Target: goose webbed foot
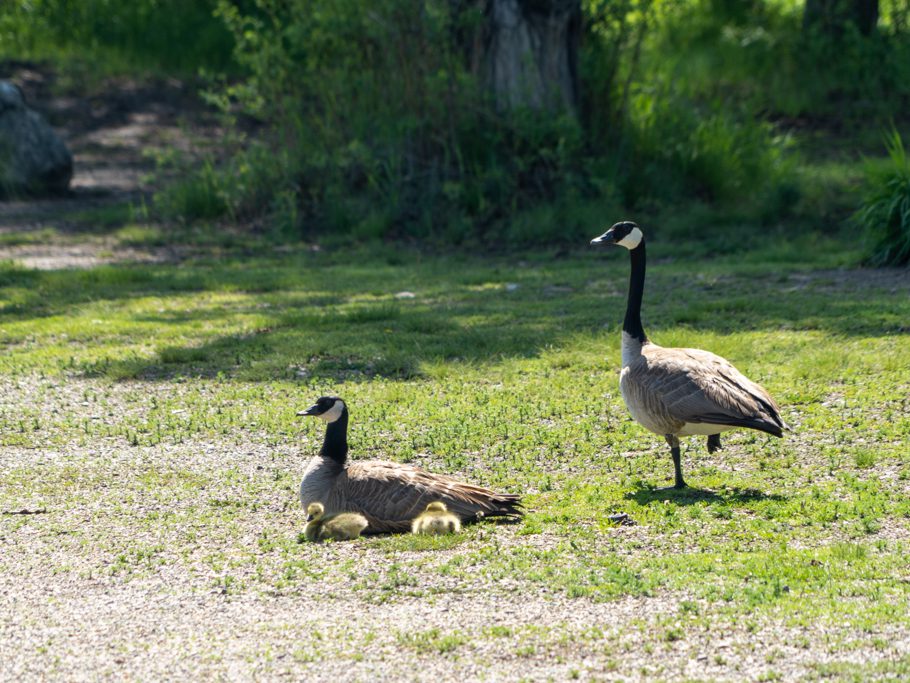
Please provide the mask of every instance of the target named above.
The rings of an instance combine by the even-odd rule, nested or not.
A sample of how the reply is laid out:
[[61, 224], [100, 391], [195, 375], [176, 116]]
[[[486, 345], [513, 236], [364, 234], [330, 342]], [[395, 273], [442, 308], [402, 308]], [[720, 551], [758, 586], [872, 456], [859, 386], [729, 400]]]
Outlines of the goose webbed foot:
[[679, 480], [674, 484], [669, 486], [650, 489], [655, 493], [662, 493], [679, 492], [685, 490], [692, 490], [685, 481]]
[[710, 454], [722, 449], [723, 447], [721, 443], [720, 434], [714, 434], [708, 436], [707, 441], [707, 449]]
[[676, 490], [686, 489], [688, 486], [684, 480], [682, 474], [680, 460], [679, 450], [678, 448], [671, 451], [673, 456], [674, 466], [674, 484], [672, 488]]

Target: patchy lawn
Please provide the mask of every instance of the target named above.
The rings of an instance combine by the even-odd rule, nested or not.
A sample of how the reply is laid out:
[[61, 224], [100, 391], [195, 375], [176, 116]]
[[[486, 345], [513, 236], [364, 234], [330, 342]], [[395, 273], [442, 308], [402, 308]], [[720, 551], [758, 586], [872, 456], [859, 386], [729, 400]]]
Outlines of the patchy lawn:
[[[707, 348], [723, 355], [776, 396], [794, 432], [781, 441], [755, 432], [731, 432], [721, 452], [708, 456], [702, 439], [688, 439], [683, 457], [691, 492], [657, 492], [673, 480], [665, 443], [631, 422], [618, 391], [619, 337], [629, 266], [624, 253], [491, 257], [429, 256], [397, 248], [347, 251], [267, 250], [208, 245], [157, 263], [117, 262], [80, 269], [30, 269], [9, 260], [0, 267], [0, 678], [332, 677], [338, 680], [541, 679], [895, 680], [910, 677], [910, 271], [840, 270], [854, 256], [808, 238], [750, 255], [680, 259], [673, 245], [654, 239], [644, 306], [645, 325], [656, 343]], [[297, 542], [304, 520], [294, 495], [306, 460], [319, 448], [320, 425], [293, 416], [324, 392], [343, 395], [352, 410], [352, 458], [394, 458], [526, 496], [529, 515], [518, 525], [479, 524], [451, 538], [384, 537], [316, 546]], [[137, 229], [112, 234], [113, 248], [159, 244], [160, 235]], [[608, 514], [626, 512], [637, 524], [613, 527]], [[27, 234], [6, 233], [6, 245], [30, 244]]]

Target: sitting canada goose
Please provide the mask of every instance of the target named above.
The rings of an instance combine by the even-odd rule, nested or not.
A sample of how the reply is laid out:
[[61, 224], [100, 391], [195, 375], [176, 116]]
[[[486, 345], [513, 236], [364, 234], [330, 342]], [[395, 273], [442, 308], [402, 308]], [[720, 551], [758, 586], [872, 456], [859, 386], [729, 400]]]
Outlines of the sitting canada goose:
[[449, 533], [456, 533], [461, 531], [461, 522], [459, 518], [448, 511], [445, 504], [440, 501], [435, 501], [427, 505], [426, 509], [413, 520], [411, 528], [413, 534], [436, 535], [441, 535]]
[[296, 415], [318, 417], [327, 423], [322, 450], [309, 462], [300, 489], [300, 499], [304, 507], [318, 501], [323, 503], [327, 514], [348, 511], [360, 512], [370, 523], [365, 533], [407, 532], [416, 513], [434, 501], [441, 501], [462, 521], [473, 521], [481, 517], [502, 517], [514, 519], [522, 515], [520, 496], [496, 493], [488, 489], [461, 482], [448, 476], [432, 473], [410, 465], [381, 461], [347, 462], [348, 446], [347, 442], [348, 410], [343, 400], [337, 397], [323, 396], [312, 407]]
[[319, 502], [312, 502], [306, 507], [307, 517], [307, 523], [304, 529], [304, 536], [308, 541], [316, 542], [328, 539], [341, 540], [356, 540], [368, 525], [368, 520], [359, 514], [346, 512], [326, 517], [323, 504]]
[[654, 433], [664, 436], [670, 447], [675, 469], [675, 488], [686, 487], [681, 470], [679, 436], [707, 435], [709, 453], [721, 448], [720, 432], [739, 427], [754, 429], [779, 437], [787, 427], [774, 400], [764, 388], [745, 377], [725, 359], [707, 351], [681, 348], [663, 348], [649, 341], [643, 330], [640, 315], [646, 268], [645, 241], [642, 231], [633, 221], [615, 223], [607, 232], [591, 241], [594, 246], [619, 245], [629, 250], [631, 258], [631, 277], [622, 335], [622, 367], [620, 375], [620, 388], [625, 403], [634, 420]]

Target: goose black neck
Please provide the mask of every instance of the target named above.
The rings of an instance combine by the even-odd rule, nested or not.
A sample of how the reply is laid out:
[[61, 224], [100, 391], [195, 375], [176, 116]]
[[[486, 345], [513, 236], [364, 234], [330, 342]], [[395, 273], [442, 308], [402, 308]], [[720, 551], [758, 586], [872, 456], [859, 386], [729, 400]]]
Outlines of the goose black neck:
[[631, 264], [630, 282], [627, 305], [623, 326], [623, 331], [644, 344], [647, 339], [642, 324], [640, 314], [645, 280], [646, 262], [645, 242], [643, 238], [636, 248], [630, 250]]
[[343, 467], [345, 463], [348, 451], [347, 435], [348, 419], [348, 412], [346, 406], [342, 412], [341, 416], [333, 422], [327, 424], [323, 445], [320, 452], [321, 456], [331, 459], [338, 464], [339, 468]]

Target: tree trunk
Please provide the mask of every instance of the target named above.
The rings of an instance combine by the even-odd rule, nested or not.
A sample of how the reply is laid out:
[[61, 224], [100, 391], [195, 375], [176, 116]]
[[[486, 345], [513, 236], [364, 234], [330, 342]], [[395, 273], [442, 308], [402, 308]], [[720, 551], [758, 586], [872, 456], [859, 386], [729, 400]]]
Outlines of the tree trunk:
[[879, 13], [879, 0], [806, 0], [803, 21], [804, 29], [817, 31], [830, 37], [837, 38], [841, 36], [847, 24], [852, 23], [862, 35], [869, 35], [876, 29]]
[[581, 0], [459, 0], [451, 0], [456, 16], [465, 12], [469, 6], [483, 11], [483, 19], [477, 31], [461, 31], [456, 36], [472, 69], [482, 80], [491, 93], [498, 109], [503, 110], [526, 107], [534, 110], [565, 111], [576, 114], [578, 100], [577, 57], [581, 31]]

